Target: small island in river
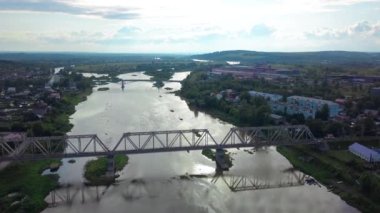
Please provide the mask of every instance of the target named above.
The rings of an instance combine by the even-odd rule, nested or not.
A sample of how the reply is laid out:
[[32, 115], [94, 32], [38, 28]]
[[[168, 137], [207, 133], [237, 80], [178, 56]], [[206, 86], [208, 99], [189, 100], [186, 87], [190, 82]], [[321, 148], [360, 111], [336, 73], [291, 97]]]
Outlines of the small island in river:
[[96, 90], [100, 91], [106, 91], [110, 89], [109, 87], [101, 87]]
[[[105, 157], [101, 157], [95, 160], [88, 161], [85, 166], [85, 170], [84, 177], [89, 181], [85, 184], [87, 185], [109, 185], [113, 183], [115, 178], [116, 177], [107, 177], [106, 175], [108, 167], [108, 159]], [[128, 163], [129, 158], [125, 155], [116, 155], [114, 158], [115, 170], [117, 171], [121, 171]]]

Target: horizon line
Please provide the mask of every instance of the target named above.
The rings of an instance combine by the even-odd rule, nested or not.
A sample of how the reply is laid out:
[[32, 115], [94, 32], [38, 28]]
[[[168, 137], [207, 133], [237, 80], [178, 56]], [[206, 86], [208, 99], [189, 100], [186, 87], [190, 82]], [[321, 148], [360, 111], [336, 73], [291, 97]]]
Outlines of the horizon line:
[[90, 51], [58, 51], [60, 50], [54, 51], [38, 51], [27, 50], [23, 51], [13, 50], [0, 51], [0, 54], [46, 54], [50, 53], [57, 54], [119, 54], [142, 55], [152, 55], [156, 54], [167, 55], [198, 55], [215, 53], [222, 52], [245, 51], [249, 52], [268, 53], [307, 53], [330, 52], [341, 52], [364, 53], [380, 53], [380, 49], [379, 51], [366, 51], [344, 50], [321, 50], [299, 51], [260, 51], [256, 50], [238, 49], [230, 49], [228, 50], [220, 50], [204, 52], [153, 52], [155, 51], [149, 52], [112, 52]]

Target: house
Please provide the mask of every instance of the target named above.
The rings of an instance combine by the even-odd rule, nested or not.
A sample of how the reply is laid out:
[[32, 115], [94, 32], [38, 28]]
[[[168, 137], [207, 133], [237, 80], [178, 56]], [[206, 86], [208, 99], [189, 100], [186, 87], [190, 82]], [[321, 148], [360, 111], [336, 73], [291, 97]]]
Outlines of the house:
[[228, 90], [222, 91], [222, 94], [226, 95], [225, 96], [226, 101], [233, 102], [235, 103], [240, 101], [240, 99], [237, 92], [231, 89], [226, 89]]
[[369, 162], [380, 162], [380, 153], [377, 151], [369, 148], [358, 143], [355, 143], [349, 146], [349, 151], [354, 154], [366, 161]]
[[16, 88], [14, 87], [8, 87], [7, 92], [8, 94], [12, 93], [16, 93]]
[[37, 108], [33, 108], [32, 111], [37, 117], [41, 119], [42, 118], [45, 116], [48, 110], [48, 108], [39, 107]]
[[61, 97], [60, 93], [56, 92], [52, 92], [54, 93], [50, 93], [48, 97], [48, 98], [57, 100], [61, 99]]
[[220, 93], [216, 94], [215, 96], [217, 100], [221, 100], [223, 97], [224, 96]]
[[37, 103], [36, 103], [32, 110], [32, 111], [37, 117], [41, 119], [42, 118], [47, 114], [49, 108], [47, 104], [45, 102], [41, 101]]

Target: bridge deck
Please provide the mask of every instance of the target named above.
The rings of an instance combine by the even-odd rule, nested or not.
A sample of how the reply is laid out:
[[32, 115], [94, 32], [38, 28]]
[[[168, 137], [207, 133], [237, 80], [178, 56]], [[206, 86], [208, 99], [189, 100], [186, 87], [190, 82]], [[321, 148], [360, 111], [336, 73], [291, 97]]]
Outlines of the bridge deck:
[[6, 142], [0, 139], [0, 161], [27, 160], [35, 160], [51, 158], [62, 158], [83, 157], [102, 156], [120, 154], [136, 154], [166, 152], [200, 150], [207, 148], [214, 149], [272, 146], [285, 145], [316, 144], [324, 143], [323, 141], [315, 139], [308, 127], [301, 125], [296, 125], [292, 126], [277, 126], [261, 127], [239, 128], [232, 128], [227, 134], [221, 142], [217, 142], [207, 129], [178, 130], [168, 131], [134, 132], [124, 133], [112, 149], [99, 139], [97, 135], [77, 135], [45, 137], [31, 137], [27, 138], [21, 143]]

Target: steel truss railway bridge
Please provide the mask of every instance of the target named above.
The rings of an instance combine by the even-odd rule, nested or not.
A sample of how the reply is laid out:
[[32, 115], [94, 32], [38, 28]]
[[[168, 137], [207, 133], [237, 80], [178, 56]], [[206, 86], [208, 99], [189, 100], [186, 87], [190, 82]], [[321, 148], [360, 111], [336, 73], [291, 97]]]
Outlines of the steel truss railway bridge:
[[303, 125], [290, 125], [285, 126], [248, 127], [244, 128], [231, 128], [222, 141], [217, 142], [207, 129], [176, 130], [170, 131], [128, 132], [123, 134], [113, 147], [108, 143], [104, 143], [96, 134], [86, 135], [73, 135], [42, 137], [26, 137], [21, 141], [17, 142], [7, 141], [0, 137], [0, 161], [35, 160], [57, 158], [71, 158], [82, 157], [105, 156], [113, 156], [117, 154], [131, 154], [154, 153], [180, 151], [202, 150], [206, 148], [215, 149], [237, 148], [248, 147], [255, 147], [287, 145], [314, 144], [324, 144], [326, 142], [315, 138], [307, 126]]

